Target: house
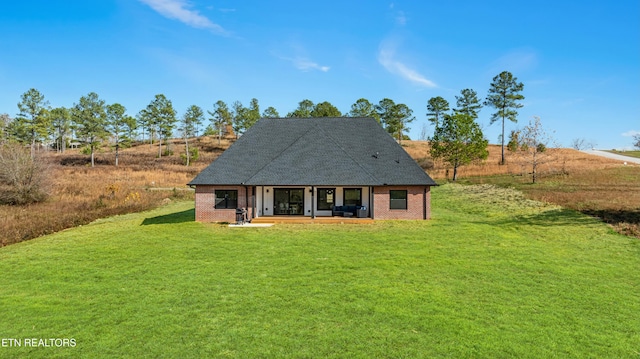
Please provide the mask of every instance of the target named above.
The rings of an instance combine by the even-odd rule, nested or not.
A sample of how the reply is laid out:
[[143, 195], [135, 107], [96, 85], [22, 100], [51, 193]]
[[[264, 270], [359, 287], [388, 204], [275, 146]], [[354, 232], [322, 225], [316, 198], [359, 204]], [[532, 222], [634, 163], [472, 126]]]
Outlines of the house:
[[430, 187], [437, 185], [388, 133], [373, 118], [262, 118], [188, 184], [195, 188], [195, 203], [196, 220], [204, 222], [235, 222], [237, 208], [245, 208], [249, 219], [266, 216], [352, 216], [379, 219], [430, 219]]

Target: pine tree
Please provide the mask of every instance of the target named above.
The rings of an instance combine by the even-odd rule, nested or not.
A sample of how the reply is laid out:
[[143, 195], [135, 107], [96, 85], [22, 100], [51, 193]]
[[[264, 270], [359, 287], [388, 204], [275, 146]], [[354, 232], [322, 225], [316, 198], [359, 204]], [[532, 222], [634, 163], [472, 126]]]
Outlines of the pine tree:
[[78, 135], [86, 141], [89, 146], [91, 157], [91, 166], [94, 167], [95, 163], [94, 152], [101, 142], [108, 136], [107, 125], [107, 118], [105, 110], [105, 101], [100, 99], [96, 93], [92, 92], [87, 95], [80, 98], [79, 102], [72, 107], [72, 118], [76, 125]]
[[453, 181], [457, 181], [457, 171], [459, 167], [470, 163], [476, 160], [486, 159], [488, 156], [487, 146], [488, 142], [484, 137], [479, 125], [475, 122], [474, 118], [470, 115], [462, 113], [444, 114], [441, 122], [436, 128], [434, 132], [434, 136], [430, 138], [431, 146], [430, 150], [431, 156], [435, 159], [440, 159], [453, 166]]
[[524, 96], [520, 94], [524, 87], [523, 83], [517, 81], [517, 79], [509, 71], [504, 71], [494, 77], [489, 89], [489, 93], [485, 101], [485, 105], [493, 107], [497, 110], [491, 117], [491, 124], [499, 120], [502, 122], [501, 143], [501, 164], [505, 164], [504, 148], [505, 138], [504, 134], [505, 130], [505, 120], [509, 120], [516, 123], [518, 114], [517, 109], [524, 106], [517, 102], [524, 99]]
[[51, 131], [51, 126], [50, 119], [48, 115], [49, 106], [49, 102], [45, 100], [44, 95], [34, 88], [32, 88], [20, 96], [22, 101], [18, 103], [19, 113], [15, 120], [16, 131], [19, 139], [25, 142], [30, 142], [31, 148], [31, 157], [34, 158], [35, 154], [35, 146], [36, 142], [41, 141], [47, 137]]

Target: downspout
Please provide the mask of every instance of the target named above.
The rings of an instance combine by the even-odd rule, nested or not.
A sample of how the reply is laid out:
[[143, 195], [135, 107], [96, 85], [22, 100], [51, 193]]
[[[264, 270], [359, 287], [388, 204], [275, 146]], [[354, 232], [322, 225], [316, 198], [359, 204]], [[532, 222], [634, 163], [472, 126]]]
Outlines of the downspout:
[[426, 220], [427, 218], [427, 203], [426, 199], [427, 189], [428, 187], [425, 186], [424, 188], [423, 197], [423, 220]]
[[314, 198], [315, 193], [314, 186], [311, 186], [311, 218], [314, 219], [315, 219], [315, 205]]

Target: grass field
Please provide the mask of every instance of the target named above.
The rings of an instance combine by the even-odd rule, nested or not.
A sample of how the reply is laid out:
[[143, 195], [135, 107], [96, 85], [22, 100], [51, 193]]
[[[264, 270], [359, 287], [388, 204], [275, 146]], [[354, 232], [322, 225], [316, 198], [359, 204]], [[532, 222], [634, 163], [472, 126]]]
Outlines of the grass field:
[[114, 166], [115, 156], [112, 149], [105, 148], [96, 155], [96, 168], [89, 167], [91, 157], [79, 153], [79, 150], [69, 150], [64, 154], [49, 152], [44, 154], [50, 165], [48, 177], [52, 179], [52, 188], [49, 199], [45, 202], [24, 206], [12, 206], [0, 205], [0, 247], [83, 224], [112, 215], [136, 212], [157, 207], [165, 200], [193, 198], [186, 185], [203, 168], [216, 158], [229, 144], [229, 140], [224, 140], [221, 146], [217, 146], [217, 140], [204, 137], [193, 141], [192, 145], [197, 145], [202, 151], [199, 160], [189, 167], [183, 165], [180, 158], [180, 152], [184, 146], [178, 141], [173, 141], [172, 148], [175, 154], [157, 159], [157, 147], [146, 144], [139, 145], [132, 148], [121, 150], [118, 168]]
[[[584, 153], [570, 149], [549, 149], [542, 160], [538, 170], [539, 177], [535, 185], [531, 183], [530, 166], [527, 166], [526, 158], [515, 156], [507, 150], [507, 165], [499, 165], [500, 147], [489, 145], [489, 160], [461, 167], [459, 171], [459, 183], [472, 184], [491, 184], [521, 190], [528, 198], [552, 203], [596, 217], [611, 225], [619, 233], [640, 238], [640, 165], [632, 164], [625, 165], [622, 161], [609, 159]], [[428, 157], [428, 146], [426, 142], [415, 141], [407, 144], [404, 148], [416, 159]], [[436, 164], [434, 169], [426, 171], [441, 183], [447, 179], [446, 168], [443, 164]]]
[[604, 224], [580, 213], [528, 200], [518, 192], [485, 185], [468, 186], [446, 185], [433, 189], [433, 221], [384, 221], [362, 226], [318, 225], [280, 225], [269, 228], [231, 229], [225, 226], [194, 223], [192, 202], [174, 203], [152, 211], [109, 218], [73, 229], [0, 249], [0, 338], [74, 338], [77, 345], [71, 348], [0, 347], [0, 358], [111, 357], [170, 358], [437, 358], [441, 357], [526, 358], [637, 358], [640, 354], [640, 242], [617, 234]]
[[640, 158], [640, 150], [630, 151], [623, 151], [611, 150], [607, 152], [609, 152], [626, 156]]
[[527, 197], [537, 200], [557, 204], [601, 219], [612, 226], [619, 233], [640, 238], [640, 166], [617, 166], [597, 170], [575, 171], [569, 176], [548, 176], [541, 179], [537, 184], [533, 185], [525, 177], [516, 177], [509, 175], [483, 176], [465, 178], [460, 182], [468, 184], [492, 184], [516, 189], [523, 192]]
[[[53, 179], [51, 195], [48, 201], [27, 206], [0, 206], [0, 247], [91, 222], [96, 219], [118, 214], [130, 213], [154, 208], [168, 200], [193, 199], [186, 185], [195, 175], [212, 161], [233, 142], [232, 138], [223, 139], [221, 144], [213, 137], [192, 138], [191, 146], [199, 148], [200, 158], [189, 167], [184, 166], [180, 157], [184, 147], [180, 140], [174, 140], [171, 148], [174, 154], [157, 158], [157, 146], [144, 144], [121, 150], [119, 167], [114, 166], [115, 155], [112, 149], [105, 147], [96, 156], [97, 167], [89, 168], [89, 156], [80, 154], [78, 150], [71, 150], [64, 154], [47, 153], [47, 157], [51, 163], [51, 173], [47, 176]], [[527, 186], [527, 168], [521, 160], [507, 152], [507, 165], [499, 165], [500, 146], [489, 145], [489, 157], [486, 161], [461, 167], [459, 171], [460, 181], [470, 183], [492, 183], [519, 188], [532, 198], [539, 199], [582, 211], [601, 218], [622, 233], [640, 238], [640, 165], [630, 165], [621, 170], [622, 162], [567, 149], [549, 149], [550, 157], [539, 168], [540, 176], [539, 185]], [[423, 141], [403, 141], [403, 148], [422, 165], [431, 163], [428, 143]], [[441, 184], [447, 181], [447, 166], [437, 162], [433, 168], [426, 171]]]

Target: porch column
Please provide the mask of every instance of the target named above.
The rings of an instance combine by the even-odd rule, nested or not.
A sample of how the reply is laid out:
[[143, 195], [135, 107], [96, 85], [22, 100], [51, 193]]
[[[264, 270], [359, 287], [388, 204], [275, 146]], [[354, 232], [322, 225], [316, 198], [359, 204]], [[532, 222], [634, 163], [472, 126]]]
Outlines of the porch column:
[[253, 186], [252, 189], [252, 219], [256, 218], [256, 186]]
[[311, 186], [311, 218], [314, 219], [315, 219], [315, 204], [314, 200], [315, 194], [315, 190], [314, 186]]
[[248, 212], [249, 208], [249, 197], [248, 186], [245, 185], [245, 205], [244, 207]]

